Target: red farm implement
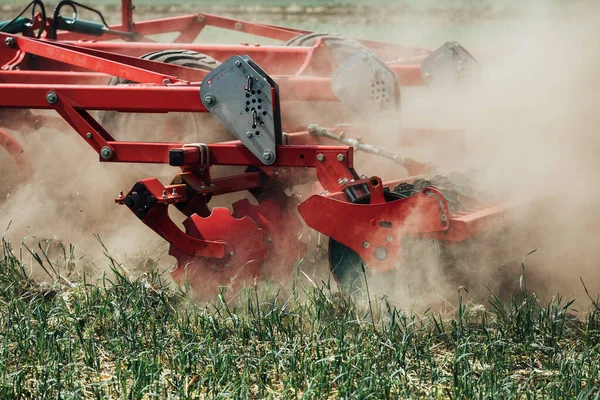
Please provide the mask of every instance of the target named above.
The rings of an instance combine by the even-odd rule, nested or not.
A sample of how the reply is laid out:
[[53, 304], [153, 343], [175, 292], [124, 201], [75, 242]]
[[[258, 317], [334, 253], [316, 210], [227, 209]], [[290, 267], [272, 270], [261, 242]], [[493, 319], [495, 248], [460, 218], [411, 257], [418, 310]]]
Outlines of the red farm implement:
[[[412, 240], [425, 240], [448, 246], [479, 234], [506, 210], [503, 206], [483, 207], [447, 187], [447, 182], [426, 178], [431, 166], [351, 138], [369, 129], [361, 124], [340, 125], [348, 120], [399, 119], [400, 93], [403, 86], [425, 86], [438, 80], [458, 80], [476, 64], [472, 56], [454, 41], [432, 51], [242, 21], [203, 13], [134, 23], [131, 0], [123, 0], [121, 24], [109, 27], [98, 12], [99, 24], [78, 19], [76, 9], [82, 5], [68, 0], [59, 2], [52, 16], [47, 16], [41, 1], [34, 1], [34, 11], [29, 19], [21, 16], [0, 24], [0, 128], [32, 131], [46, 125], [61, 126], [57, 117], [36, 114], [36, 110], [54, 110], [98, 155], [101, 162], [165, 164], [182, 170], [166, 186], [155, 178], [142, 179], [115, 199], [170, 244], [170, 254], [179, 260], [173, 275], [177, 282], [187, 278], [197, 293], [214, 293], [217, 286], [250, 278], [291, 273], [293, 262], [305, 254], [307, 245], [298, 240], [298, 231], [307, 226], [329, 238], [329, 262], [337, 281], [350, 284], [362, 274], [364, 265], [377, 272], [410, 268], [405, 253]], [[124, 113], [204, 113], [206, 126], [225, 132], [218, 143], [201, 138], [191, 142], [171, 124], [163, 127], [158, 141], [135, 128], [120, 133], [136, 140], [117, 140], [115, 119], [122, 122]], [[198, 36], [207, 25], [283, 41], [285, 45], [209, 45], [196, 43]], [[357, 150], [385, 158], [403, 167], [409, 176], [384, 183], [379, 177], [363, 175], [354, 169], [354, 154]], [[446, 138], [461, 132], [399, 128], [399, 120], [394, 128], [407, 146]], [[0, 130], [1, 143], [29, 175], [26, 156], [12, 137]], [[250, 197], [232, 204], [232, 209], [208, 206], [213, 197], [244, 190]], [[314, 191], [303, 201], [288, 195], [294, 187], [310, 183]], [[239, 166], [243, 171], [215, 178], [210, 169], [216, 166]], [[178, 33], [173, 43], [157, 43], [148, 36], [163, 33]], [[185, 216], [184, 231], [168, 216], [171, 205]], [[326, 111], [314, 116], [309, 113], [312, 103], [324, 103]], [[74, 11], [73, 16], [64, 17], [63, 9]]]

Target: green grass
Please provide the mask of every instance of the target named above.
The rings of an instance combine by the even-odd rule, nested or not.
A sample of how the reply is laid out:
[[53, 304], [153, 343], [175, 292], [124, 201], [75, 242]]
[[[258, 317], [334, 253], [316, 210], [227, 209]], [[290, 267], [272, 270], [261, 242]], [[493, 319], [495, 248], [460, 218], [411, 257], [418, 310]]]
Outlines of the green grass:
[[4, 242], [0, 270], [0, 398], [316, 398], [492, 398], [599, 398], [600, 380], [600, 314], [594, 312], [574, 317], [570, 302], [559, 298], [542, 306], [527, 290], [524, 276], [520, 290], [505, 304], [493, 295], [487, 307], [462, 303], [462, 289], [458, 290], [456, 314], [443, 316], [431, 312], [415, 313], [394, 309], [384, 298], [367, 304], [335, 291], [329, 283], [314, 284], [295, 278], [293, 287], [287, 292], [250, 287], [234, 301], [226, 302], [223, 297], [210, 303], [196, 304], [181, 290], [169, 288], [156, 271], [133, 279], [110, 257], [106, 258], [112, 273], [93, 283], [82, 279], [76, 283], [66, 276], [73, 262], [72, 252], [64, 251], [65, 265], [51, 264], [42, 255], [36, 258], [55, 279], [53, 285], [41, 285], [33, 281], [9, 243]]

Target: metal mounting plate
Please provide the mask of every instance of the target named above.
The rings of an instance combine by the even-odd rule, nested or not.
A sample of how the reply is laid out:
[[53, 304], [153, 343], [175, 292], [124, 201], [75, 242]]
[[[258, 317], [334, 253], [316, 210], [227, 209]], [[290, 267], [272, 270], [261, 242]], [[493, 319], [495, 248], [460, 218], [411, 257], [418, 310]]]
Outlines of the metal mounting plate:
[[456, 41], [446, 43], [427, 56], [423, 61], [421, 67], [422, 76], [425, 81], [430, 84], [464, 83], [469, 80], [472, 75], [478, 68], [478, 62], [464, 47]]
[[281, 144], [282, 135], [278, 88], [277, 83], [253, 61], [247, 56], [233, 56], [207, 75], [202, 82], [200, 91], [201, 101], [208, 110], [214, 116], [259, 159], [266, 165], [274, 163], [276, 159], [276, 145]]
[[383, 112], [397, 110], [400, 105], [400, 90], [399, 79], [395, 72], [375, 55], [368, 51], [360, 51], [344, 62], [334, 71], [331, 81], [331, 88], [340, 101], [362, 115], [370, 115]]

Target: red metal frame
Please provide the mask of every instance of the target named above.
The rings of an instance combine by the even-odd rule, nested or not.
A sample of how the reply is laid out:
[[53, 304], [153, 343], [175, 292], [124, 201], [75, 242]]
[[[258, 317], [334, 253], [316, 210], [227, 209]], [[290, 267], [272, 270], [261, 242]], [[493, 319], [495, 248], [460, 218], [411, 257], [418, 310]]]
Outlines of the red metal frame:
[[[285, 41], [307, 31], [298, 30], [202, 14], [134, 23], [132, 0], [123, 0], [122, 22], [111, 29], [138, 33], [143, 40], [154, 33], [181, 32], [175, 43], [108, 42], [110, 35], [92, 42], [80, 34], [61, 32], [56, 41], [0, 33], [0, 44], [9, 43], [0, 50], [0, 109], [53, 109], [96, 151], [103, 162], [150, 163], [170, 164], [169, 151], [182, 152], [181, 173], [167, 186], [152, 178], [141, 180], [128, 193], [124, 193], [115, 201], [127, 205], [145, 224], [170, 243], [174, 254], [222, 260], [240, 260], [225, 240], [206, 240], [197, 224], [210, 225], [210, 210], [207, 205], [212, 196], [240, 191], [318, 181], [324, 193], [312, 196], [300, 204], [298, 211], [308, 226], [353, 249], [367, 263], [379, 269], [390, 268], [389, 258], [398, 259], [401, 249], [400, 237], [408, 235], [432, 237], [448, 241], [463, 241], [486, 228], [487, 223], [505, 212], [505, 207], [492, 207], [455, 215], [451, 214], [444, 196], [433, 187], [409, 198], [386, 202], [386, 191], [400, 182], [383, 183], [379, 177], [363, 177], [354, 170], [354, 149], [346, 146], [329, 146], [304, 131], [286, 135], [284, 144], [276, 147], [276, 161], [267, 167], [238, 141], [205, 145], [205, 150], [173, 142], [164, 143], [117, 140], [91, 116], [88, 110], [114, 110], [122, 112], [164, 113], [169, 112], [208, 112], [201, 101], [199, 84], [207, 73], [198, 70], [140, 59], [139, 55], [156, 50], [184, 48], [204, 53], [223, 61], [233, 55], [248, 54], [279, 83], [282, 102], [338, 101], [330, 87], [330, 75], [334, 64], [327, 48], [317, 41], [313, 47], [255, 46], [225, 46], [189, 44], [207, 25]], [[368, 41], [363, 41], [397, 72], [403, 85], [422, 85], [420, 65], [394, 63], [400, 57], [420, 58], [429, 51]], [[252, 167], [247, 173], [216, 179], [210, 177], [210, 168], [214, 165], [235, 165]], [[419, 141], [427, 135], [455, 136], [457, 131], [404, 130], [406, 143]], [[168, 216], [168, 205], [176, 205], [188, 218], [185, 233]], [[0, 145], [8, 149], [19, 163], [22, 150], [12, 138], [0, 130]], [[426, 171], [427, 165], [414, 162], [407, 168], [412, 176], [404, 181], [412, 181]], [[117, 76], [142, 84], [105, 86], [109, 76]], [[355, 204], [352, 200], [369, 195], [369, 204]], [[133, 204], [133, 197], [140, 198], [142, 192], [146, 203]], [[274, 225], [266, 231], [282, 231]]]

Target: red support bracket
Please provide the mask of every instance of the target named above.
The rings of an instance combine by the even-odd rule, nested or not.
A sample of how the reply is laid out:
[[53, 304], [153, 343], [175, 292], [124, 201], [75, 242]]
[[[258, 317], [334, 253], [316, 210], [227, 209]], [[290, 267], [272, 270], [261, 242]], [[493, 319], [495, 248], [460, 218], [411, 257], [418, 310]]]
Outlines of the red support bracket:
[[333, 199], [326, 196], [314, 195], [299, 205], [298, 210], [308, 226], [354, 250], [368, 265], [382, 270], [392, 268], [391, 260], [399, 260], [401, 253], [401, 238], [406, 235], [418, 235], [433, 232], [443, 232], [448, 230], [449, 209], [445, 199], [437, 189], [427, 188], [418, 194], [409, 198], [374, 204], [356, 204]]
[[164, 186], [155, 178], [149, 178], [136, 183], [127, 195], [120, 197], [117, 201], [126, 205], [145, 224], [176, 248], [187, 254], [221, 259], [225, 257], [225, 249], [228, 243], [224, 241], [213, 241], [198, 239], [187, 234], [180, 230], [170, 217], [168, 213], [169, 203], [185, 200], [185, 185]]

